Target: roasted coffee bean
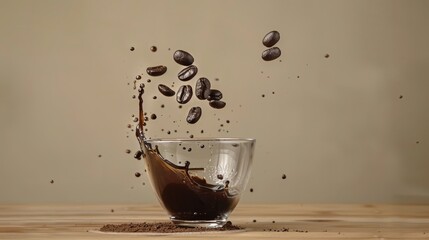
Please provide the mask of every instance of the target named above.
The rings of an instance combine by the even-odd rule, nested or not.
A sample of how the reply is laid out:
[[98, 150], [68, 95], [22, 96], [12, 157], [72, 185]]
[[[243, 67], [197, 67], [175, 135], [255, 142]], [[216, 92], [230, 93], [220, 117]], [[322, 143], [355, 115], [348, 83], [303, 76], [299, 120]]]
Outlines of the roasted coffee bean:
[[268, 33], [267, 33], [263, 39], [262, 44], [267, 47], [271, 47], [275, 45], [280, 39], [280, 33], [277, 31], [272, 31]]
[[281, 56], [281, 51], [278, 47], [275, 47], [267, 49], [262, 53], [262, 59], [266, 61], [271, 61], [276, 59]]
[[220, 90], [215, 89], [211, 89], [207, 98], [207, 99], [211, 101], [212, 100], [221, 100], [222, 98], [223, 97], [222, 92], [218, 91]]
[[181, 70], [178, 74], [178, 78], [183, 81], [187, 81], [191, 79], [197, 74], [198, 70], [197, 66], [191, 65]]
[[213, 100], [209, 102], [209, 105], [214, 108], [219, 109], [224, 108], [226, 104], [225, 102], [217, 100]]
[[175, 95], [175, 91], [168, 87], [168, 86], [161, 84], [158, 85], [158, 90], [165, 96], [170, 97]]
[[176, 101], [181, 104], [185, 104], [185, 103], [189, 102], [193, 94], [192, 87], [189, 85], [182, 85], [177, 92], [176, 97]]
[[186, 121], [191, 124], [193, 124], [197, 122], [200, 118], [202, 113], [202, 109], [199, 107], [193, 107], [189, 110], [188, 117], [187, 115]]
[[158, 76], [162, 75], [167, 71], [167, 67], [162, 65], [158, 65], [160, 66], [148, 67], [146, 70], [147, 74], [151, 76]]
[[207, 99], [210, 93], [210, 89], [211, 85], [209, 80], [208, 79], [203, 77], [203, 78], [198, 79], [196, 83], [195, 94], [196, 95], [198, 99], [202, 100]]
[[187, 52], [182, 50], [178, 50], [173, 54], [173, 58], [175, 62], [181, 65], [188, 66], [192, 64], [193, 64], [194, 60], [193, 56]]

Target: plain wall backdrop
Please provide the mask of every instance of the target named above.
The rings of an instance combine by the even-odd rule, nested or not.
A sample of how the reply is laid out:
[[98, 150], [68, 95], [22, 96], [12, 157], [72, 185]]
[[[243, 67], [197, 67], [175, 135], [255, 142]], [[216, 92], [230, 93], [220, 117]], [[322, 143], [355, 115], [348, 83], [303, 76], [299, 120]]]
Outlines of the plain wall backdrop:
[[[143, 172], [144, 163], [125, 153], [126, 148], [136, 152], [138, 144], [128, 124], [134, 125], [131, 115], [137, 113], [137, 100], [132, 98], [135, 75], [143, 74], [140, 81], [146, 84], [147, 112], [157, 112], [159, 119], [150, 122], [149, 137], [187, 137], [192, 133], [197, 137], [251, 137], [257, 139], [252, 176], [242, 202], [342, 203], [429, 203], [429, 1], [349, 1], [244, 1], [124, 1], [114, 0], [58, 1], [54, 0], [26, 1], [0, 0], [0, 203], [156, 203], [145, 173], [137, 179], [134, 172]], [[175, 74], [182, 68], [173, 62], [172, 55], [177, 48], [193, 53], [200, 76], [208, 76], [214, 87], [222, 90], [228, 106], [221, 110], [210, 109], [206, 104], [203, 116], [197, 124], [190, 126], [184, 122], [188, 107], [200, 102], [195, 98], [181, 110], [174, 99], [163, 97], [156, 89], [158, 83], [181, 85]], [[277, 45], [282, 51], [282, 57], [267, 63], [261, 59], [263, 35], [272, 30], [280, 31], [281, 39]], [[146, 67], [161, 64], [169, 66], [166, 75], [147, 83]], [[168, 136], [166, 131], [175, 129], [179, 131]], [[157, 52], [149, 51], [152, 45], [158, 46]]]

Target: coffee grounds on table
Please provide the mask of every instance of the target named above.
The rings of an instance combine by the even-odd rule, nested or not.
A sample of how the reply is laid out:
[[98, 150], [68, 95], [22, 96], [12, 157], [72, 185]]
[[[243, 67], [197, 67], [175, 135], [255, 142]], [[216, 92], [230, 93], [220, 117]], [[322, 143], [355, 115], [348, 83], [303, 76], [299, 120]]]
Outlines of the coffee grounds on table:
[[113, 224], [107, 224], [100, 228], [100, 231], [105, 232], [116, 232], [129, 233], [133, 232], [138, 233], [136, 232], [155, 233], [172, 233], [195, 232], [205, 232], [224, 231], [239, 230], [244, 228], [234, 225], [229, 221], [222, 227], [220, 228], [189, 227], [185, 227], [179, 226], [169, 222], [165, 222], [145, 223], [147, 222], [139, 223]]

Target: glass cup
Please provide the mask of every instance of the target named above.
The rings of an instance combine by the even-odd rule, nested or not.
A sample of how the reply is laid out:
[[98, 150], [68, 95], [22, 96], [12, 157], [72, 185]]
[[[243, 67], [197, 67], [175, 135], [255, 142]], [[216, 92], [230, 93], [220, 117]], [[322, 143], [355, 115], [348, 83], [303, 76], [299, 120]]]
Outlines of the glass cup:
[[211, 138], [209, 139], [157, 139], [142, 141], [142, 145], [147, 170], [151, 184], [161, 204], [169, 214], [172, 222], [180, 226], [207, 227], [222, 227], [227, 221], [229, 215], [238, 203], [241, 195], [247, 185], [250, 175], [255, 142], [255, 139], [227, 138]]

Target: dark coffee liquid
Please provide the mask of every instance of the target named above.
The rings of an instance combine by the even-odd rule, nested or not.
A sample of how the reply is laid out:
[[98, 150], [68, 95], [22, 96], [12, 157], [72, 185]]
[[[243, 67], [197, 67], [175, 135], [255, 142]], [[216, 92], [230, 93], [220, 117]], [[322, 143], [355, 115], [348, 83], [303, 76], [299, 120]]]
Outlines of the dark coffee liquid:
[[186, 162], [185, 166], [178, 166], [163, 157], [159, 152], [157, 146], [153, 146], [146, 141], [143, 128], [144, 124], [143, 98], [142, 96], [144, 92], [143, 86], [140, 86], [138, 100], [139, 98], [139, 123], [136, 130], [136, 137], [140, 143], [141, 149], [146, 155], [146, 161], [148, 173], [152, 180], [153, 186], [159, 197], [161, 202], [170, 215], [174, 216], [174, 219], [181, 220], [207, 220], [224, 219], [228, 213], [234, 209], [238, 202], [240, 196], [229, 194], [228, 184], [224, 185], [217, 185], [209, 184], [203, 179], [189, 174], [190, 167], [190, 163]]

